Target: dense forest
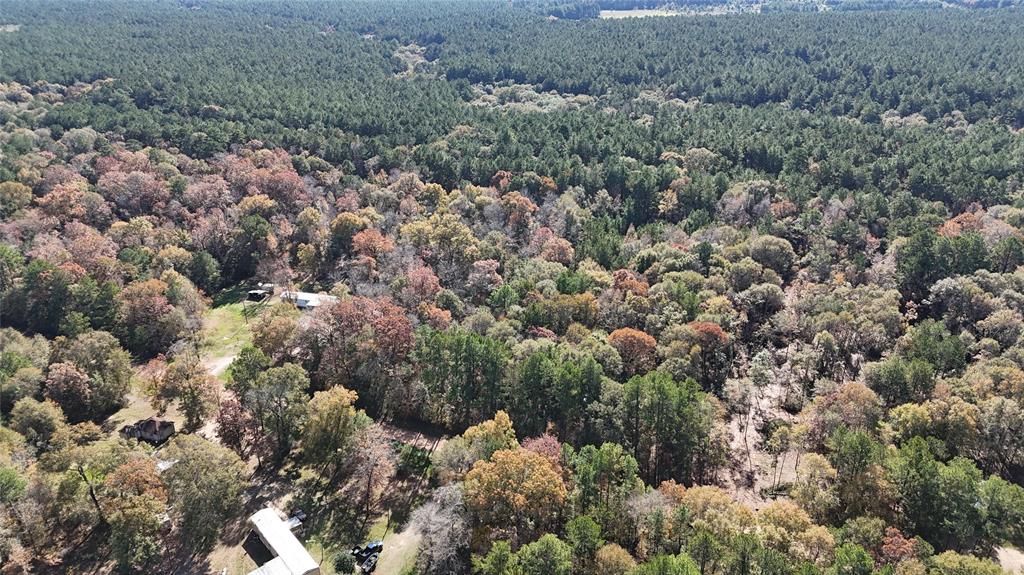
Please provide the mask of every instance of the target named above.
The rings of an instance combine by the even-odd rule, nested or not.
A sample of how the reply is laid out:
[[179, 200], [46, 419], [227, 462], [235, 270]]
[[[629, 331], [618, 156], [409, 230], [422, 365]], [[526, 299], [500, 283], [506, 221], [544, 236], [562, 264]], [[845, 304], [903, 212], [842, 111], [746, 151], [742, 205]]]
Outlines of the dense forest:
[[[306, 516], [299, 535], [325, 575], [365, 571], [352, 546], [381, 538], [381, 575], [1006, 575], [1024, 562], [1024, 348], [1024, 9], [1002, 2], [829, 1], [814, 9], [771, 3], [751, 9], [721, 2], [427, 0], [0, 0], [0, 573], [248, 573], [261, 562], [244, 519], [265, 505]], [[177, 423], [177, 434], [157, 446], [119, 434], [123, 426], [150, 417]], [[319, 308], [300, 310], [281, 290], [326, 294]], [[664, 15], [608, 19], [602, 11], [635, 9]]]

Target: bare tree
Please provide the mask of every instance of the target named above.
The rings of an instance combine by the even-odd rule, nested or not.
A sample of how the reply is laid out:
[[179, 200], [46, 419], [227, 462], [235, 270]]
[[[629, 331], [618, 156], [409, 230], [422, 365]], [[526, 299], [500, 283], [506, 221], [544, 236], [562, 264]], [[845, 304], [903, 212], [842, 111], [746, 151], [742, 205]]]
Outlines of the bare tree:
[[396, 455], [382, 428], [377, 424], [366, 427], [358, 436], [351, 465], [353, 494], [363, 507], [363, 523], [369, 520], [374, 505], [378, 502], [381, 488], [391, 480], [396, 470]]
[[466, 572], [467, 568], [469, 528], [463, 501], [461, 484], [452, 484], [437, 489], [430, 500], [412, 514], [412, 523], [422, 536], [418, 559], [418, 570], [425, 575]]

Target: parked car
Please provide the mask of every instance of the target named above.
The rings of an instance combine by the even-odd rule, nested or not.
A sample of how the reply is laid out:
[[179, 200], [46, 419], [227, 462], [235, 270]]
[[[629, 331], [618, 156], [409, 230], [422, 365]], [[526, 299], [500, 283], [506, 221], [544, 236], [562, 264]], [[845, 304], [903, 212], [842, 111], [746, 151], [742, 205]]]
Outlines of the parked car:
[[363, 546], [357, 546], [352, 549], [352, 554], [360, 563], [364, 561], [374, 554], [379, 554], [383, 549], [383, 541], [373, 541], [367, 543]]
[[368, 574], [373, 572], [376, 568], [379, 557], [379, 554], [375, 553], [367, 558], [360, 566], [361, 571]]

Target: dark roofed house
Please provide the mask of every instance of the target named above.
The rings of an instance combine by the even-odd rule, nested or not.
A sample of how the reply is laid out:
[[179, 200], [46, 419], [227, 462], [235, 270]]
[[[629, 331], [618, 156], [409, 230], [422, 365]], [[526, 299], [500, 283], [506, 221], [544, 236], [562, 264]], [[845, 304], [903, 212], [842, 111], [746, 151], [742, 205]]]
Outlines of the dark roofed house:
[[175, 425], [172, 421], [160, 420], [153, 418], [148, 418], [123, 427], [119, 433], [124, 437], [130, 439], [137, 439], [153, 443], [160, 443], [166, 440], [175, 433]]

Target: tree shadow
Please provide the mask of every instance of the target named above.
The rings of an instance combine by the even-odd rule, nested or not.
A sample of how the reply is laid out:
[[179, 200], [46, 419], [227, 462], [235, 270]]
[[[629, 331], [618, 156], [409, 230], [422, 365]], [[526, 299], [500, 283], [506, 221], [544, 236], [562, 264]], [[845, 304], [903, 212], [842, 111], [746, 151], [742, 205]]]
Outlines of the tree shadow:
[[206, 552], [196, 552], [183, 545], [178, 537], [168, 533], [164, 538], [165, 551], [163, 559], [160, 564], [150, 571], [154, 573], [164, 573], [176, 575], [207, 573], [212, 568]]
[[262, 565], [274, 558], [274, 556], [267, 548], [255, 533], [251, 532], [242, 544], [242, 548], [257, 565]]
[[213, 307], [219, 307], [225, 305], [239, 302], [246, 298], [250, 287], [247, 283], [243, 282], [224, 289], [215, 294], [212, 298]]
[[[221, 534], [222, 543], [229, 546], [233, 546], [243, 542], [251, 533], [251, 527], [248, 522], [248, 518], [259, 510], [289, 494], [293, 489], [292, 483], [282, 469], [269, 469], [255, 473], [250, 480], [250, 487], [246, 490], [245, 499], [246, 503], [241, 512], [230, 524], [226, 525]], [[284, 509], [280, 511], [288, 511]]]
[[[77, 530], [69, 538], [63, 539], [63, 543], [55, 543], [54, 547], [63, 549], [63, 552], [55, 556], [46, 558], [44, 564], [44, 557], [33, 557], [33, 573], [44, 574], [66, 573], [67, 565], [75, 565], [77, 572], [84, 575], [108, 573], [112, 570], [113, 559], [106, 543], [110, 531], [106, 528], [94, 527], [85, 531]], [[57, 560], [51, 563], [53, 559]]]
[[380, 507], [389, 512], [388, 530], [396, 532], [400, 532], [404, 530], [408, 523], [413, 511], [429, 497], [424, 488], [429, 485], [423, 476], [415, 475], [401, 480], [396, 479], [389, 483], [385, 496], [381, 499]]
[[345, 484], [321, 489], [322, 485], [314, 478], [308, 478], [296, 483], [296, 492], [292, 502], [292, 507], [309, 511], [302, 528], [306, 539], [318, 538], [325, 547], [347, 548], [364, 542], [368, 534], [371, 523], [362, 515], [362, 509], [352, 503], [353, 499], [348, 492]]

